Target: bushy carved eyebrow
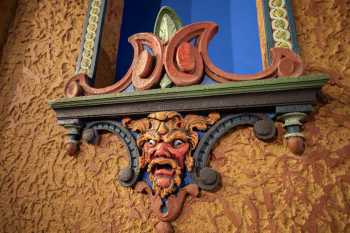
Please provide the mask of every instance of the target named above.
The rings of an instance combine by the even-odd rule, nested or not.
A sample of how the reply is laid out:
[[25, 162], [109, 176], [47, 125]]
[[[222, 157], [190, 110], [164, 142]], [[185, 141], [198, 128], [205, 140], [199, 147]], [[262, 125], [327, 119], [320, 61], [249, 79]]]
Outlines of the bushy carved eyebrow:
[[174, 129], [167, 134], [162, 137], [163, 141], [167, 143], [169, 143], [175, 140], [181, 140], [185, 142], [188, 142], [190, 138], [186, 132], [185, 130], [178, 129]]
[[139, 146], [143, 146], [143, 144], [149, 140], [156, 140], [154, 141], [158, 142], [160, 141], [160, 137], [158, 133], [152, 130], [150, 130], [145, 133], [140, 135], [138, 139], [137, 138], [137, 143]]
[[160, 136], [159, 135], [156, 131], [152, 130], [147, 131], [145, 134], [143, 134], [145, 138], [150, 139], [152, 139], [158, 141], [160, 140]]

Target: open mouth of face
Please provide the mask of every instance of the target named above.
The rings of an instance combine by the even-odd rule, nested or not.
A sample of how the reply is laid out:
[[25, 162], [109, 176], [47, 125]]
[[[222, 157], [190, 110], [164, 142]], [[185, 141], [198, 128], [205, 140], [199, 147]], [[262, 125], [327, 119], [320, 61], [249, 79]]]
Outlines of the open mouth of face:
[[180, 185], [181, 180], [179, 175], [181, 174], [181, 169], [178, 165], [176, 160], [164, 158], [156, 158], [151, 161], [148, 166], [148, 171], [151, 175], [151, 180], [160, 188], [167, 189], [165, 188], [170, 188], [175, 184]]

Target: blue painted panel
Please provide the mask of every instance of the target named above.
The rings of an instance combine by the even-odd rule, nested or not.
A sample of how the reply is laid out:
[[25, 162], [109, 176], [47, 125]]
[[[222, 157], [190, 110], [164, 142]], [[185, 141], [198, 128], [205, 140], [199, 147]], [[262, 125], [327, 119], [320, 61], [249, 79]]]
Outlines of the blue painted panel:
[[[125, 73], [131, 62], [132, 52], [126, 50], [131, 48], [131, 46], [126, 46], [125, 42], [129, 36], [137, 32], [152, 31], [156, 15], [161, 6], [167, 5], [174, 9], [182, 20], [184, 24], [188, 24], [201, 21], [212, 21], [217, 23], [220, 27], [218, 33], [211, 42], [209, 46], [209, 53], [212, 60], [217, 66], [226, 71], [238, 73], [254, 73], [260, 71], [262, 67], [261, 55], [256, 4], [256, 0], [227, 0], [223, 1], [211, 0], [151, 0], [126, 0], [125, 5], [121, 38], [118, 59], [118, 77], [121, 77], [120, 72]], [[125, 65], [119, 66], [120, 63]]]
[[220, 1], [220, 6], [218, 5], [218, 1], [208, 0], [192, 0], [193, 5], [192, 12], [192, 22], [207, 21], [213, 21], [219, 25], [219, 32], [212, 40], [209, 45], [209, 54], [214, 64], [225, 70], [231, 71], [235, 70], [233, 60], [232, 37], [231, 32], [232, 28], [231, 23], [231, 16], [230, 1]]
[[190, 0], [177, 0], [179, 1], [171, 0], [161, 0], [160, 2], [161, 6], [168, 6], [172, 8], [177, 14], [183, 23], [185, 25], [189, 24], [192, 22], [193, 22], [191, 18], [192, 18], [192, 1]]
[[254, 73], [260, 71], [262, 68], [262, 64], [260, 44], [258, 22], [257, 13], [256, 0], [244, 0], [246, 1], [232, 0], [231, 3], [231, 30], [233, 62], [234, 71], [240, 73]]
[[124, 7], [120, 38], [119, 45], [118, 53], [117, 64], [116, 80], [120, 79], [128, 70], [132, 62], [133, 54], [133, 47], [129, 44], [128, 39], [131, 35], [141, 32], [153, 32], [153, 29], [157, 14], [160, 8], [160, 0], [124, 0]]

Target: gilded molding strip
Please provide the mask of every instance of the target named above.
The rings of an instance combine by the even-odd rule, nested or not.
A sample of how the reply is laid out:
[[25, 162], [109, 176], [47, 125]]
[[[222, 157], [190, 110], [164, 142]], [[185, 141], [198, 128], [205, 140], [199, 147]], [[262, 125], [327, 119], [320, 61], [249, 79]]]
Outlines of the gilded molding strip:
[[286, 3], [285, 0], [270, 0], [269, 3], [270, 10], [269, 14], [271, 19], [271, 23], [273, 32], [273, 38], [275, 42], [275, 47], [287, 48], [292, 49], [291, 37], [291, 33], [289, 30], [289, 26], [288, 15], [286, 7]]
[[297, 54], [299, 53], [299, 49], [297, 44], [295, 24], [294, 23], [294, 18], [292, 12], [292, 6], [290, 0], [257, 0], [257, 4], [259, 23], [259, 30], [261, 42], [261, 46], [263, 62], [264, 67], [267, 67], [272, 61], [270, 50], [275, 47], [280, 48], [286, 48], [291, 50]]
[[89, 78], [93, 78], [98, 50], [101, 35], [101, 27], [103, 20], [104, 12], [105, 0], [91, 0], [89, 7], [87, 18], [85, 20], [81, 50], [80, 56], [77, 64], [76, 73], [79, 74], [86, 74]]

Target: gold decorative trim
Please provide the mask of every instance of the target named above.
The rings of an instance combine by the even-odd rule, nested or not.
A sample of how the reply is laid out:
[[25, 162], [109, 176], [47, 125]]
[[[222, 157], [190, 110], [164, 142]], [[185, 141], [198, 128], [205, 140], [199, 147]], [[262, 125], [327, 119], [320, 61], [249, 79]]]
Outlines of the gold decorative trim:
[[274, 48], [285, 48], [293, 50], [292, 33], [291, 24], [290, 20], [288, 16], [288, 2], [285, 0], [256, 0], [259, 31], [260, 43], [262, 58], [262, 64], [265, 69], [269, 66], [271, 61], [269, 59], [270, 53], [269, 49]]
[[91, 4], [91, 8], [89, 14], [89, 18], [83, 46], [83, 52], [80, 67], [78, 73], [82, 73], [88, 75], [86, 76], [92, 77], [92, 70], [91, 68], [94, 51], [95, 45], [96, 34], [98, 29], [99, 15], [101, 11], [102, 0], [93, 0]]
[[266, 32], [265, 27], [266, 27], [265, 23], [264, 14], [264, 10], [263, 1], [265, 0], [258, 0], [256, 1], [257, 11], [258, 24], [259, 34], [260, 44], [262, 60], [262, 64], [264, 69], [266, 69], [269, 65], [268, 57], [267, 44]]
[[291, 34], [289, 27], [288, 14], [288, 12], [286, 6], [286, 1], [284, 0], [270, 0], [269, 3], [270, 12], [269, 12], [273, 34], [273, 38], [275, 43], [275, 47], [292, 49]]

